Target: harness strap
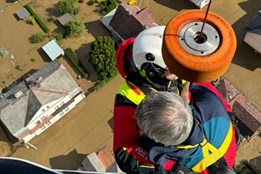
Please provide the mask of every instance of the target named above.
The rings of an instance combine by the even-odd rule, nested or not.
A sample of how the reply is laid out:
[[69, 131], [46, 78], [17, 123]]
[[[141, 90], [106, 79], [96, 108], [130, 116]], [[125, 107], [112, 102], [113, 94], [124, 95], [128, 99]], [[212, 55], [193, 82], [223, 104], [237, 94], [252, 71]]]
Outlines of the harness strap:
[[231, 122], [230, 125], [229, 130], [223, 142], [219, 148], [217, 149], [211, 144], [206, 141], [208, 140], [204, 139], [203, 142], [199, 144], [202, 148], [202, 151], [204, 158], [197, 164], [191, 169], [196, 172], [201, 172], [205, 170], [206, 168], [214, 163], [219, 159], [223, 157], [223, 156], [226, 152], [231, 142], [233, 134], [233, 128]]

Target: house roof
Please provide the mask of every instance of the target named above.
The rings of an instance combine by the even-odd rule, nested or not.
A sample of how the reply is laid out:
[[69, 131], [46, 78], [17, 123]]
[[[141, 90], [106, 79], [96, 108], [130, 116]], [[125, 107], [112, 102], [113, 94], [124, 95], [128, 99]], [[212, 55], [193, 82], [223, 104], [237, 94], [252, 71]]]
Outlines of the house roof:
[[145, 27], [130, 13], [126, 10], [123, 6], [119, 5], [110, 23], [110, 25], [124, 40], [132, 37], [136, 37], [139, 33], [145, 29]]
[[133, 5], [128, 5], [125, 3], [121, 3], [123, 4], [119, 5], [115, 13], [110, 22], [110, 28], [111, 26], [116, 33], [124, 40], [132, 37], [136, 37], [140, 32], [147, 28], [157, 25], [154, 16], [151, 11], [147, 8], [140, 10], [137, 6]]
[[59, 46], [55, 40], [51, 40], [51, 41], [44, 45], [42, 48], [52, 61], [54, 60], [61, 55], [64, 55], [64, 50]]
[[72, 78], [63, 65], [62, 65], [56, 60], [48, 64], [44, 67], [31, 75], [26, 79], [20, 82], [15, 85], [1, 98], [0, 103], [0, 117], [1, 121], [14, 136], [18, 138], [25, 132], [29, 130], [26, 127], [29, 123], [33, 121], [36, 114], [43, 114], [46, 109], [51, 107], [66, 96], [73, 96], [81, 90], [76, 83]]
[[137, 20], [144, 26], [147, 28], [158, 25], [156, 23], [156, 21], [153, 14], [148, 8], [143, 8], [145, 9], [142, 9], [139, 11], [134, 15]]
[[261, 35], [261, 10], [259, 10], [255, 16], [248, 22], [246, 29], [246, 31], [260, 35]]
[[16, 12], [17, 17], [18, 16], [20, 20], [22, 20], [26, 19], [31, 16], [29, 12], [28, 12], [26, 8], [23, 7], [23, 8], [17, 11]]
[[67, 13], [57, 18], [58, 22], [63, 26], [64, 26], [69, 22], [75, 20], [73, 16], [69, 13]]
[[106, 28], [110, 30], [111, 32], [111, 28], [109, 26], [112, 19], [116, 11], [116, 8], [114, 9], [100, 19], [100, 20]]

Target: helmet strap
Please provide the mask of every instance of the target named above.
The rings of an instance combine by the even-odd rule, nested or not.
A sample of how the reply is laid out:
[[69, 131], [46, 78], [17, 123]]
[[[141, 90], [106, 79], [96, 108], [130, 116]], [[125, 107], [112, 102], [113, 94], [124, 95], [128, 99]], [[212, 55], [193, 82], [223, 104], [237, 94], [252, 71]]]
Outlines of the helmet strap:
[[164, 72], [157, 69], [153, 63], [149, 63], [145, 65], [140, 72], [140, 74], [142, 77], [146, 77], [147, 80], [151, 83], [160, 84], [164, 84], [168, 81], [165, 77]]
[[129, 62], [130, 66], [130, 67], [132, 71], [137, 73], [139, 71], [135, 65], [133, 58], [133, 57], [132, 55]]

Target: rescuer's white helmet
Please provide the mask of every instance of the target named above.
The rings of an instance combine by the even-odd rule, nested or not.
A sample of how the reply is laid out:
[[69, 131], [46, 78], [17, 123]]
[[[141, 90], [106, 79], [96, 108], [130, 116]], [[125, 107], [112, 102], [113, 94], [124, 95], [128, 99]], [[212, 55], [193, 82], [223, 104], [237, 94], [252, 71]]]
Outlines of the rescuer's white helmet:
[[134, 42], [133, 49], [133, 61], [136, 67], [139, 71], [142, 70], [144, 64], [147, 63], [151, 63], [160, 67], [160, 68], [167, 69], [167, 67], [162, 57], [162, 49], [163, 35], [165, 27], [166, 26], [154, 26], [143, 31], [138, 35]]

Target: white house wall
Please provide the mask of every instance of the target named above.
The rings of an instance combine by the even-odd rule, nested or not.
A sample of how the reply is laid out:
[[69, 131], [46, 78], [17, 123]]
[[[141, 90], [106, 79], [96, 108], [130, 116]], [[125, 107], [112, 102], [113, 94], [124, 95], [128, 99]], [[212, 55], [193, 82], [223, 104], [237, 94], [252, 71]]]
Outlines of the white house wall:
[[43, 113], [42, 108], [45, 108], [46, 109], [47, 104], [41, 107], [37, 113], [33, 118], [29, 124], [25, 126], [30, 130], [31, 130], [37, 126], [38, 124], [42, 123], [43, 120], [47, 117], [51, 115], [60, 107], [64, 104], [68, 102], [71, 98], [68, 97], [70, 96], [67, 96], [62, 99], [57, 100], [49, 104], [52, 104], [52, 106], [48, 105], [51, 107], [49, 109], [44, 111]]
[[[48, 111], [49, 115], [43, 118], [44, 117], [39, 117], [40, 119], [38, 120], [41, 120], [41, 118], [45, 119], [49, 119], [50, 117], [50, 120], [48, 121], [43, 125], [33, 132], [32, 132], [23, 138], [24, 142], [28, 142], [34, 137], [39, 135], [56, 122], [61, 118], [64, 116], [71, 110], [81, 101], [85, 98], [85, 95], [82, 93], [80, 94], [74, 98], [74, 100], [71, 104], [66, 107], [61, 111], [55, 115], [51, 115], [57, 110], [54, 110], [52, 109], [53, 112], [49, 112]], [[61, 107], [62, 106], [61, 103], [66, 100], [63, 100], [55, 105], [54, 108], [58, 107], [57, 106]], [[38, 121], [34, 121], [36, 122], [33, 122], [32, 127], [33, 125], [35, 126], [30, 129], [36, 128], [34, 127], [38, 124], [34, 124]], [[66, 104], [65, 102], [63, 105]], [[69, 98], [67, 97], [66, 97], [67, 99]], [[67, 102], [69, 101], [68, 99]]]
[[28, 142], [36, 136], [35, 134], [28, 134], [27, 136], [22, 139], [26, 144]]
[[33, 134], [36, 136], [40, 135], [43, 132], [52, 125], [65, 115], [74, 108], [75, 108], [77, 104], [85, 98], [86, 97], [82, 94], [78, 95], [75, 99], [74, 97], [74, 102], [69, 105], [61, 111], [58, 114], [54, 115], [53, 116], [49, 121], [36, 131]]
[[[41, 117], [42, 115], [43, 114], [51, 112], [51, 113], [55, 112], [52, 110], [54, 110], [53, 106], [55, 107], [58, 103], [59, 105], [59, 101], [60, 103], [62, 99], [63, 101], [63, 98], [59, 98], [61, 99], [58, 99], [54, 101], [44, 105], [40, 108], [28, 124], [28, 125], [25, 126], [30, 127], [30, 124], [34, 122], [39, 118], [37, 117]], [[44, 109], [45, 111], [42, 110]]]

